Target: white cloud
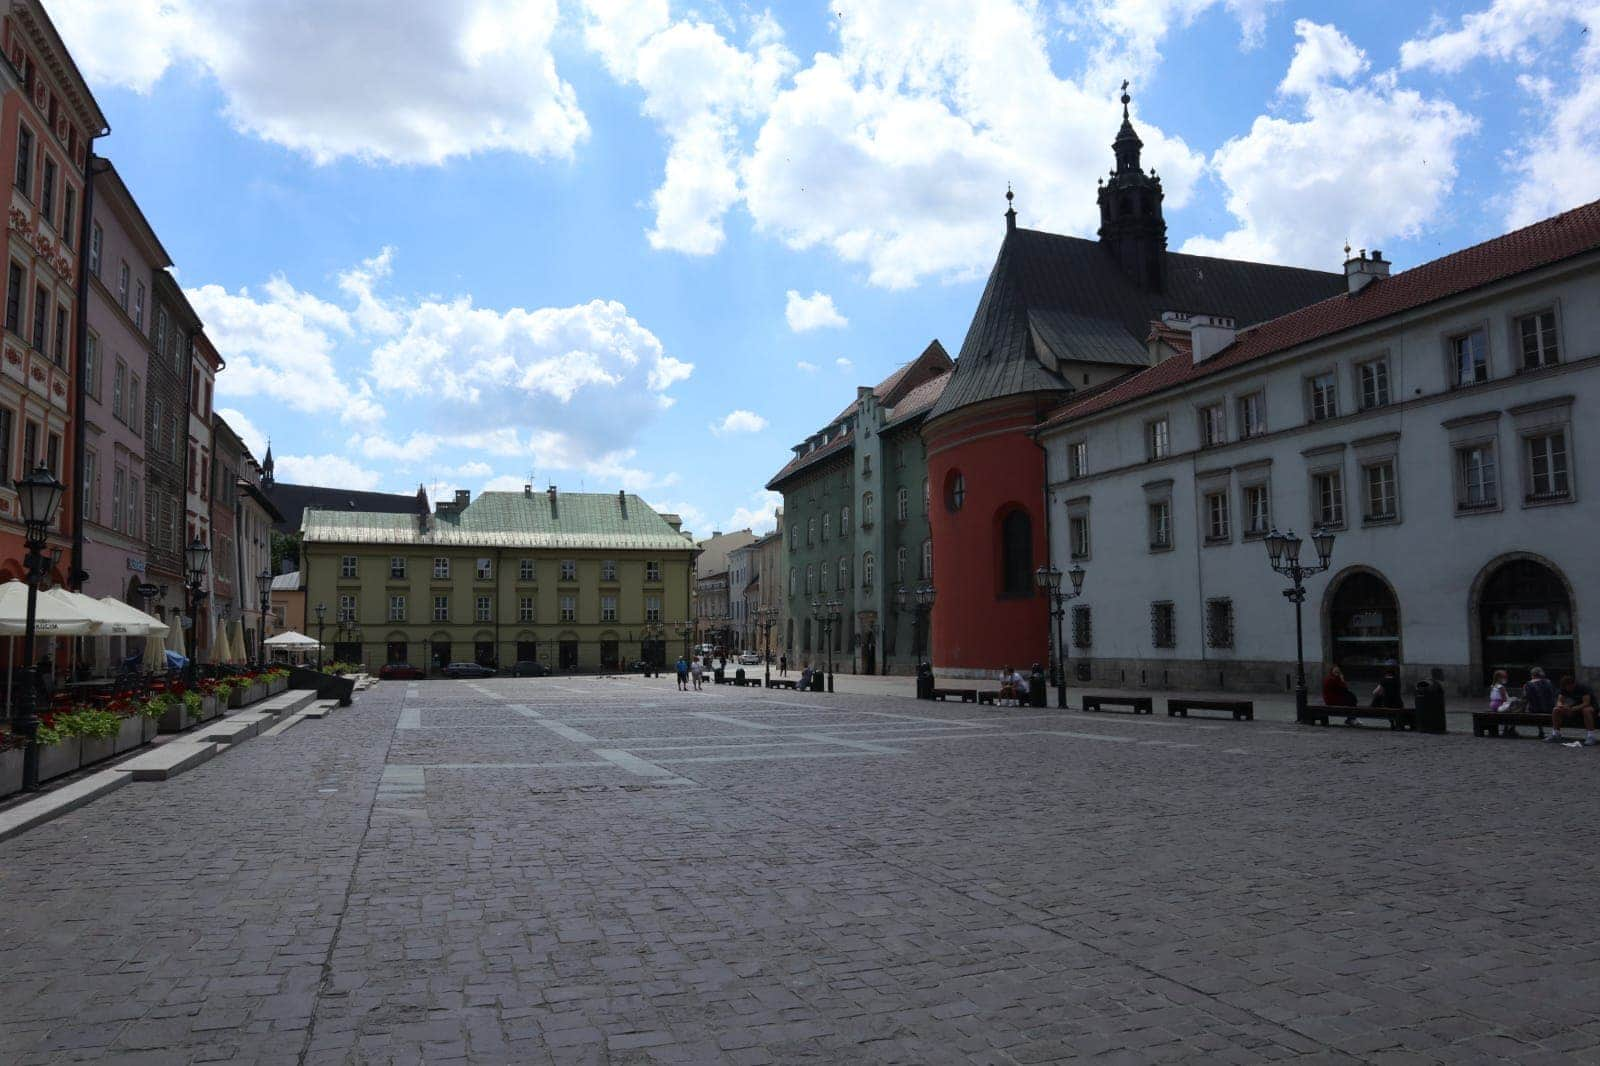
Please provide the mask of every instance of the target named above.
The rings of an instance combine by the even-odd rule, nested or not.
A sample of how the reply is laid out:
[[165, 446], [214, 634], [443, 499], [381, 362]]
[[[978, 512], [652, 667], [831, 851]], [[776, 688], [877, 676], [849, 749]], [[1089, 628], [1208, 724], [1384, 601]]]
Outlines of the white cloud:
[[768, 490], [762, 490], [752, 497], [753, 505], [736, 507], [723, 528], [730, 529], [740, 529], [749, 528], [758, 535], [770, 532], [774, 527], [776, 510], [783, 505], [782, 494]]
[[701, 537], [708, 536], [715, 527], [706, 512], [694, 504], [684, 501], [672, 502], [647, 499], [647, 503], [660, 514], [677, 514], [683, 521], [682, 532], [693, 533]]
[[558, 75], [550, 46], [558, 15], [556, 0], [462, 0], [448, 4], [413, 3], [398, 12], [390, 4], [346, 0], [54, 0], [50, 13], [90, 80], [148, 92], [173, 64], [191, 64], [210, 73], [226, 98], [226, 113], [237, 128], [325, 163], [342, 157], [401, 164], [436, 164], [453, 157], [492, 149], [537, 156], [569, 157], [589, 129], [571, 86]]
[[[1486, 9], [1464, 15], [1459, 28], [1417, 37], [1401, 43], [1400, 62], [1404, 69], [1427, 68], [1446, 73], [1457, 72], [1476, 58], [1511, 60], [1529, 66], [1538, 54], [1535, 45], [1550, 44], [1571, 20], [1600, 32], [1600, 5], [1591, 0], [1495, 0]], [[1586, 47], [1597, 47], [1591, 38]]]
[[797, 369], [805, 373], [815, 373], [818, 369], [817, 365], [805, 360], [799, 360], [796, 364]]
[[835, 365], [840, 371], [848, 373], [854, 369], [854, 363], [849, 359], [844, 357], [840, 357], [835, 360]]
[[1448, 101], [1398, 87], [1393, 73], [1379, 74], [1361, 83], [1347, 84], [1367, 68], [1366, 55], [1335, 29], [1300, 19], [1294, 27], [1300, 41], [1279, 91], [1285, 107], [1300, 112], [1296, 117], [1257, 116], [1248, 134], [1228, 140], [1212, 157], [1211, 168], [1227, 189], [1226, 205], [1239, 225], [1221, 237], [1193, 237], [1182, 246], [1185, 252], [1335, 269], [1345, 240], [1364, 247], [1382, 247], [1389, 239], [1413, 236], [1441, 210], [1455, 180], [1460, 141], [1475, 132], [1478, 122]]
[[727, 414], [720, 422], [712, 423], [710, 429], [714, 434], [719, 435], [759, 432], [767, 427], [768, 423], [765, 418], [751, 411], [743, 409], [736, 409]]
[[315, 455], [291, 455], [275, 456], [275, 472], [277, 480], [287, 483], [333, 486], [341, 488], [361, 490], [377, 490], [382, 482], [382, 475], [377, 471], [361, 467], [346, 457], [333, 454]]
[[848, 320], [838, 312], [831, 295], [814, 290], [809, 297], [803, 297], [797, 290], [789, 289], [786, 295], [785, 317], [789, 328], [794, 332], [799, 333], [825, 328], [842, 328], [848, 324]]
[[268, 442], [264, 433], [242, 412], [234, 408], [220, 407], [215, 411], [232, 429], [258, 462], [263, 459]]
[[1570, 90], [1557, 94], [1548, 82], [1525, 82], [1525, 86], [1541, 101], [1548, 120], [1544, 136], [1535, 135], [1539, 149], [1512, 153], [1508, 161], [1517, 181], [1508, 198], [1505, 221], [1510, 228], [1520, 227], [1600, 197], [1600, 114], [1600, 62], [1580, 72]]

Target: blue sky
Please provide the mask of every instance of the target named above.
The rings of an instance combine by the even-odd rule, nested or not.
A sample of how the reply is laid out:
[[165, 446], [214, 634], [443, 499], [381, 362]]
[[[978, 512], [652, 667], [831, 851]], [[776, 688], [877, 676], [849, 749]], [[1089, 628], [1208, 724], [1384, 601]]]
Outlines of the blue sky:
[[403, 491], [555, 484], [570, 490], [635, 490], [701, 532], [769, 523], [773, 498], [760, 489], [800, 438], [935, 337], [955, 354], [1002, 234], [1005, 184], [1015, 186], [1020, 225], [1092, 236], [1095, 178], [1109, 166], [1120, 79], [1133, 81], [1135, 121], [1165, 185], [1171, 248], [1337, 269], [1343, 244], [1382, 249], [1402, 269], [1600, 195], [1600, 0], [1297, 3], [1290, 0], [1068, 0], [1058, 3], [869, 0], [760, 7], [595, 0], [56, 0], [48, 5], [114, 127], [103, 144], [154, 224], [229, 368], [219, 377], [218, 404], [256, 447], [270, 435], [281, 479]]

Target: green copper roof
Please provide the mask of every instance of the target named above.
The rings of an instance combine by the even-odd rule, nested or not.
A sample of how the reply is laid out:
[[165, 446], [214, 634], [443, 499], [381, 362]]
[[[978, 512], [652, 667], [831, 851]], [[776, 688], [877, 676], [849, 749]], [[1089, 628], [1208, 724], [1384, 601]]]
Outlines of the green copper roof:
[[415, 513], [364, 513], [351, 511], [306, 509], [302, 523], [305, 542], [433, 546], [664, 550], [694, 550], [693, 543], [636, 495], [581, 493], [550, 493], [491, 492], [483, 494], [456, 513], [445, 503], [445, 512], [429, 514], [423, 527]]

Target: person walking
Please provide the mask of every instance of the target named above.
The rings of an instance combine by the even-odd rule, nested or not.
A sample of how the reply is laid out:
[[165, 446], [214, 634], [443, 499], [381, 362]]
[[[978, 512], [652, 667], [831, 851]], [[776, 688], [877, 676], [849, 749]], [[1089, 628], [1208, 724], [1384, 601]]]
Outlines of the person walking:
[[701, 660], [697, 659], [691, 663], [690, 670], [692, 679], [693, 689], [699, 691], [702, 687], [704, 667]]
[[779, 670], [779, 677], [787, 677], [787, 658], [786, 654], [780, 654], [778, 662]]
[[689, 670], [689, 663], [681, 654], [675, 665], [678, 688], [680, 690], [687, 690], [687, 685]]

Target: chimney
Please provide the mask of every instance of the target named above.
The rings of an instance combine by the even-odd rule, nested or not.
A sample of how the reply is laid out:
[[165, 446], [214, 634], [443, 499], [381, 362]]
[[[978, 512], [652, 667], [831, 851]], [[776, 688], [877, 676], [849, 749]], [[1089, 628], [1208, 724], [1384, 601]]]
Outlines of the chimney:
[[1344, 266], [1348, 293], [1352, 295], [1357, 294], [1373, 281], [1389, 277], [1391, 264], [1383, 259], [1381, 251], [1374, 250], [1369, 259], [1366, 249], [1361, 249], [1355, 257], [1346, 259]]
[[524, 494], [525, 498], [532, 498], [532, 488], [531, 484], [524, 484]]
[[470, 502], [471, 497], [470, 490], [461, 490], [459, 489], [454, 491], [454, 500], [455, 504], [458, 509], [465, 509]]
[[558, 519], [558, 494], [556, 486], [551, 485], [547, 489], [547, 494], [550, 506], [552, 520]]
[[1190, 317], [1189, 329], [1193, 363], [1198, 364], [1232, 344], [1237, 334], [1236, 321], [1228, 316], [1201, 314]]
[[618, 495], [619, 507], [623, 521], [628, 519], [628, 512], [627, 499], [625, 490], [619, 490]]

